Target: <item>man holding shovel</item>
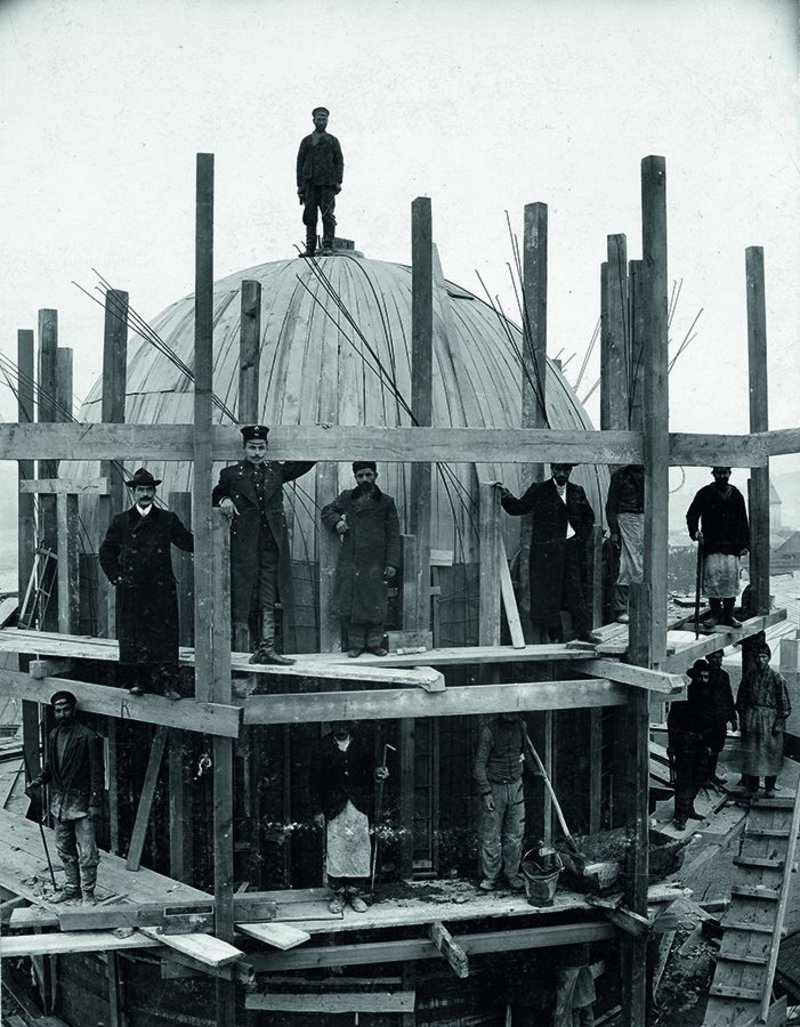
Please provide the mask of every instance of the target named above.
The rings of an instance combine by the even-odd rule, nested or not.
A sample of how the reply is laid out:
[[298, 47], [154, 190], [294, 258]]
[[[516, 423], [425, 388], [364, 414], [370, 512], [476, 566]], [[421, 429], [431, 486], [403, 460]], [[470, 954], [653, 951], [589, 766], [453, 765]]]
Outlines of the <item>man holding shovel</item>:
[[520, 866], [525, 825], [525, 808], [522, 778], [523, 766], [527, 762], [529, 769], [536, 772], [526, 745], [526, 729], [521, 717], [515, 713], [502, 713], [483, 727], [474, 764], [474, 776], [478, 784], [481, 799], [480, 850], [482, 877], [479, 887], [484, 891], [492, 891], [497, 888], [501, 867], [510, 888], [521, 891], [524, 887], [524, 880], [519, 871]]
[[77, 901], [82, 897], [84, 905], [94, 905], [99, 855], [95, 838], [94, 821], [101, 811], [104, 781], [102, 741], [94, 731], [76, 718], [77, 699], [70, 691], [61, 690], [50, 698], [56, 725], [49, 733], [43, 769], [38, 777], [31, 781], [26, 792], [32, 799], [41, 785], [49, 784], [49, 809], [54, 821], [56, 848], [66, 876], [66, 886], [49, 900], [53, 902]]
[[315, 824], [326, 831], [326, 870], [329, 882], [335, 893], [328, 910], [340, 914], [348, 901], [354, 912], [365, 912], [368, 907], [360, 892], [368, 889], [371, 870], [371, 851], [368, 814], [373, 805], [373, 782], [383, 782], [389, 775], [385, 765], [373, 768], [371, 748], [354, 733], [354, 722], [340, 721], [332, 723], [330, 732], [323, 737], [312, 758], [310, 785]]

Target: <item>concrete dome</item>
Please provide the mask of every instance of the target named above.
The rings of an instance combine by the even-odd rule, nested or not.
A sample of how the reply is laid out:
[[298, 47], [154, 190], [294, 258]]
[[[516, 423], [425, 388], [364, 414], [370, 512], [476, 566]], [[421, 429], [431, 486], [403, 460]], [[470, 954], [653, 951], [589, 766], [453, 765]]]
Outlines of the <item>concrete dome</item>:
[[[332, 420], [344, 425], [410, 425], [410, 418], [398, 396], [410, 404], [411, 267], [343, 253], [319, 260], [319, 273], [305, 259], [283, 260], [259, 265], [220, 279], [214, 287], [214, 392], [237, 415], [241, 281], [251, 279], [262, 283], [260, 378], [261, 420], [267, 424], [313, 424]], [[433, 426], [512, 427], [520, 424], [521, 374], [516, 353], [521, 345], [521, 331], [473, 294], [447, 281], [434, 290]], [[456, 563], [475, 559], [478, 477], [502, 479], [516, 494], [526, 487], [519, 465], [480, 466], [465, 463], [440, 469], [433, 482], [432, 547], [453, 551]], [[193, 419], [192, 383], [171, 361], [140, 335], [133, 334], [129, 342], [126, 420], [132, 423], [188, 423]], [[315, 514], [332, 496], [316, 496], [313, 472], [286, 489], [294, 560], [314, 561], [316, 545]], [[194, 300], [192, 294], [175, 302], [151, 321], [152, 327], [185, 364], [192, 365]], [[547, 409], [552, 428], [592, 428], [591, 422], [556, 365], [550, 360], [547, 371]], [[379, 484], [397, 500], [402, 525], [408, 523], [409, 467], [381, 464]], [[577, 467], [573, 478], [584, 486], [600, 521], [608, 471], [602, 467]], [[164, 479], [161, 494], [191, 489], [191, 465], [149, 462], [150, 469]], [[101, 382], [92, 389], [80, 413], [81, 420], [100, 420]], [[353, 484], [347, 453], [341, 453], [340, 488]], [[510, 554], [516, 549], [517, 519], [506, 518]], [[232, 423], [230, 417], [216, 409], [219, 423]]]

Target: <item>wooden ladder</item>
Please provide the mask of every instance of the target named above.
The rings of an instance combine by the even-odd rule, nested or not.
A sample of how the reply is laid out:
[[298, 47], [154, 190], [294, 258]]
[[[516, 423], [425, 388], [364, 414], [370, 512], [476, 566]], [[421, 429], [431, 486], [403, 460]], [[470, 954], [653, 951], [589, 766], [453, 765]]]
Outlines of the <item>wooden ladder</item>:
[[768, 1022], [774, 977], [795, 866], [798, 833], [800, 829], [800, 782], [795, 797], [753, 799], [740, 844], [739, 856], [735, 857], [731, 893], [731, 904], [722, 921], [723, 933], [703, 1027], [743, 1027]]

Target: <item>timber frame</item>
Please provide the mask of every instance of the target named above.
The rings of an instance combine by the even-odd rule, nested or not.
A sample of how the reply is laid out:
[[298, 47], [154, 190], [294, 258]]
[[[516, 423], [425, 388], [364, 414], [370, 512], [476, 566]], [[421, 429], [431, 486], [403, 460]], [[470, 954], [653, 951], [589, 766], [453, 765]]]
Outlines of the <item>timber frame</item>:
[[[399, 719], [411, 733], [415, 718], [532, 710], [622, 708], [628, 720], [626, 824], [632, 853], [623, 904], [638, 924], [648, 917], [648, 700], [663, 700], [682, 687], [677, 673], [696, 650], [668, 655], [666, 622], [667, 480], [668, 466], [725, 464], [754, 469], [752, 494], [754, 619], [744, 634], [753, 634], [781, 615], [769, 612], [768, 462], [771, 456], [800, 451], [800, 429], [769, 431], [766, 414], [766, 334], [763, 253], [753, 246], [746, 255], [752, 432], [744, 436], [668, 432], [666, 169], [663, 157], [649, 156], [642, 161], [642, 260], [628, 263], [625, 236], [609, 236], [609, 260], [603, 267], [602, 423], [600, 431], [548, 430], [531, 384], [542, 381], [546, 356], [547, 208], [543, 203], [526, 206], [524, 253], [525, 365], [520, 429], [433, 428], [431, 414], [432, 281], [439, 264], [432, 248], [431, 201], [417, 198], [412, 206], [413, 308], [413, 428], [275, 425], [270, 434], [270, 458], [324, 461], [365, 458], [413, 463], [413, 531], [417, 589], [406, 626], [425, 631], [429, 603], [431, 463], [439, 462], [518, 462], [536, 467], [552, 461], [614, 465], [644, 463], [646, 487], [645, 585], [632, 588], [629, 663], [549, 646], [499, 647], [500, 583], [497, 565], [497, 494], [482, 490], [480, 646], [471, 653], [427, 654], [393, 665], [433, 667], [471, 661], [487, 668], [483, 683], [467, 687], [379, 686], [233, 699], [228, 580], [227, 523], [210, 506], [213, 462], [239, 459], [240, 449], [231, 429], [212, 424], [214, 156], [198, 154], [196, 172], [195, 392], [193, 424], [124, 424], [125, 332], [111, 306], [127, 308], [128, 294], [111, 289], [107, 297], [103, 423], [67, 423], [63, 404], [40, 401], [37, 424], [33, 415], [33, 331], [18, 332], [19, 424], [0, 424], [0, 459], [18, 460], [20, 483], [20, 582], [27, 583], [33, 558], [23, 539], [32, 537], [34, 491], [42, 494], [39, 531], [63, 550], [76, 532], [74, 496], [80, 491], [96, 491], [106, 518], [122, 506], [121, 459], [194, 461], [194, 703], [192, 711], [152, 696], [130, 703], [106, 687], [63, 678], [70, 668], [51, 656], [36, 668], [0, 672], [0, 694], [23, 697], [24, 747], [34, 773], [39, 761], [38, 704], [64, 685], [74, 690], [84, 708], [116, 720], [134, 718], [159, 726], [162, 750], [170, 726], [213, 736], [214, 934], [222, 944], [234, 942], [232, 747], [252, 725], [301, 723], [337, 719]], [[443, 923], [433, 923], [425, 938], [250, 952], [246, 962], [257, 971], [446, 957], [461, 976], [472, 953], [615, 938], [624, 944], [624, 1007], [629, 1025], [645, 1025], [645, 934], [619, 928], [611, 916], [588, 922], [451, 935]], [[239, 416], [243, 423], [257, 418], [260, 295], [248, 281], [242, 289], [242, 345]], [[43, 395], [71, 396], [71, 351], [58, 349], [56, 311], [39, 312], [39, 387]], [[215, 971], [218, 1027], [234, 1027], [237, 981], [252, 979], [252, 971]], [[502, 666], [512, 660], [546, 659], [558, 681], [502, 681]], [[54, 485], [59, 459], [101, 460], [101, 478], [82, 483]], [[58, 632], [75, 636], [77, 611], [65, 601], [58, 606]], [[59, 567], [59, 594], [67, 595], [76, 570], [65, 559]], [[113, 638], [113, 608], [106, 592], [100, 621]], [[699, 654], [733, 639], [716, 636], [698, 641]], [[414, 1013], [400, 993], [394, 1008], [411, 1024]], [[623, 374], [627, 359], [638, 369], [631, 380]], [[267, 1000], [254, 996], [250, 1008], [268, 1008]], [[141, 948], [159, 945], [151, 930]]]

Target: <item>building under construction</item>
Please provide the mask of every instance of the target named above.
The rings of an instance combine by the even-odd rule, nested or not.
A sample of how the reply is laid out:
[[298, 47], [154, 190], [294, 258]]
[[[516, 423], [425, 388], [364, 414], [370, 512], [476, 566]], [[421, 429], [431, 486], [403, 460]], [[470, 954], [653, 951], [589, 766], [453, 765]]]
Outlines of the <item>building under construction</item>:
[[[0, 424], [0, 455], [19, 467], [19, 617], [0, 631], [0, 650], [18, 655], [19, 669], [0, 671], [0, 695], [21, 699], [26, 773], [37, 775], [52, 694], [68, 687], [105, 743], [107, 800], [98, 833], [102, 854], [95, 907], [56, 906], [48, 900], [45, 842], [53, 833], [15, 813], [0, 810], [1, 951], [7, 993], [54, 1024], [142, 1027], [247, 1024], [490, 1025], [551, 1023], [556, 970], [571, 946], [587, 946], [597, 994], [596, 1022], [646, 1025], [664, 910], [683, 890], [672, 882], [684, 843], [652, 830], [651, 725], [684, 690], [683, 672], [697, 657], [754, 638], [787, 615], [769, 604], [769, 458], [800, 450], [800, 431], [769, 431], [763, 251], [746, 252], [751, 430], [746, 436], [669, 433], [666, 168], [660, 156], [642, 160], [642, 256], [629, 260], [625, 235], [610, 235], [601, 275], [601, 426], [595, 430], [547, 348], [547, 207], [527, 205], [518, 257], [519, 328], [498, 308], [444, 278], [432, 236], [430, 200], [413, 202], [410, 267], [370, 259], [342, 240], [334, 256], [272, 262], [213, 282], [213, 156], [197, 159], [196, 289], [147, 325], [121, 290], [106, 285], [103, 373], [80, 411], [72, 411], [71, 351], [58, 346], [56, 311], [40, 310], [38, 332], [19, 330], [17, 424]], [[125, 508], [124, 478], [143, 463], [163, 481], [162, 498], [195, 532], [195, 554], [173, 556], [179, 584], [183, 702], [121, 691], [112, 592], [98, 569], [98, 547], [112, 516]], [[298, 658], [291, 667], [249, 664], [248, 640], [231, 636], [228, 524], [209, 501], [218, 468], [242, 455], [238, 424], [270, 425], [269, 459], [317, 461], [314, 471], [285, 490], [295, 597], [280, 610], [283, 648]], [[749, 469], [751, 598], [745, 625], [701, 635], [667, 602], [668, 467], [713, 464]], [[557, 810], [541, 776], [528, 785], [526, 840], [563, 846], [562, 819], [595, 862], [614, 869], [603, 882], [564, 872], [553, 898], [477, 889], [477, 800], [472, 771], [480, 725], [501, 711], [521, 713], [561, 807]], [[726, 918], [707, 1024], [785, 1023], [772, 988], [800, 818], [798, 801], [781, 798], [752, 804], [739, 858], [749, 874]], [[590, 554], [594, 620], [601, 644], [545, 643], [529, 621], [529, 523], [503, 517], [494, 480], [519, 493], [555, 461], [572, 463], [598, 518]], [[402, 566], [390, 601], [389, 656], [348, 661], [331, 604], [337, 541], [320, 526], [319, 510], [350, 482], [351, 460], [376, 460], [401, 516]], [[394, 749], [376, 823], [374, 903], [364, 912], [329, 912], [321, 832], [314, 826], [308, 766], [325, 723], [355, 719], [377, 757]], [[630, 624], [609, 626], [602, 516], [610, 469], [633, 462], [645, 468], [644, 584], [631, 586]], [[784, 847], [778, 857], [757, 847], [759, 838]]]

